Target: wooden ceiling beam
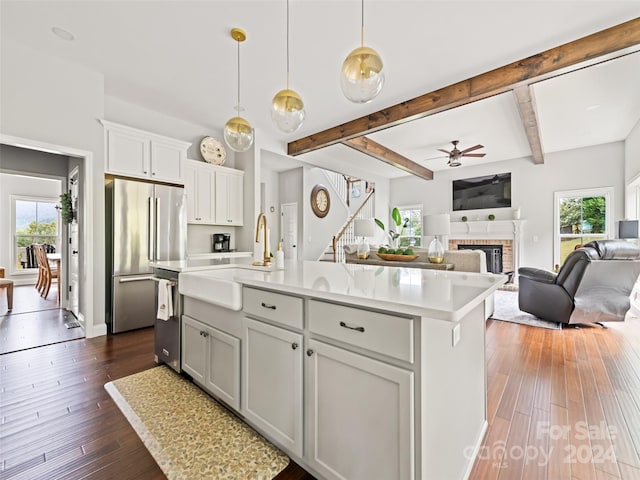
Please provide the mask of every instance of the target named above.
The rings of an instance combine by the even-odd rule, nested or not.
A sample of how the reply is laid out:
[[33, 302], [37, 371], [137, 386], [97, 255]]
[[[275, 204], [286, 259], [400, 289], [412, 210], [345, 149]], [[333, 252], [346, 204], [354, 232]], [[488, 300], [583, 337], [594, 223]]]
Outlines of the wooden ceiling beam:
[[433, 180], [433, 171], [426, 168], [374, 141], [364, 136], [362, 136], [343, 141], [343, 144], [393, 166], [401, 169], [407, 172], [427, 180]]
[[524, 85], [515, 88], [513, 91], [526, 135], [532, 152], [533, 162], [536, 164], [544, 164], [544, 157], [535, 104], [533, 92], [531, 86]]
[[426, 94], [331, 128], [288, 143], [288, 154], [294, 156], [393, 126], [440, 112], [508, 91], [518, 86], [545, 78], [580, 63], [640, 44], [640, 17], [521, 60]]

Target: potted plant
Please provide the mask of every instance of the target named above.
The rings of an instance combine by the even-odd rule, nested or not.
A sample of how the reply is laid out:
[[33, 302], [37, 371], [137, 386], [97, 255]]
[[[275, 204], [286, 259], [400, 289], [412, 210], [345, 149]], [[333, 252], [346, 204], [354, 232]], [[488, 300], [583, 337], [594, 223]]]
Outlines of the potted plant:
[[390, 229], [387, 231], [384, 224], [380, 219], [374, 218], [374, 220], [377, 226], [382, 229], [389, 239], [390, 241], [390, 246], [393, 250], [397, 247], [396, 243], [398, 238], [402, 233], [407, 226], [409, 222], [409, 218], [404, 219], [404, 223], [399, 210], [397, 207], [393, 208], [391, 216], [397, 228], [400, 228], [400, 230], [394, 230]]
[[62, 220], [66, 223], [72, 223], [74, 216], [71, 193], [62, 193], [60, 196], [60, 207]]

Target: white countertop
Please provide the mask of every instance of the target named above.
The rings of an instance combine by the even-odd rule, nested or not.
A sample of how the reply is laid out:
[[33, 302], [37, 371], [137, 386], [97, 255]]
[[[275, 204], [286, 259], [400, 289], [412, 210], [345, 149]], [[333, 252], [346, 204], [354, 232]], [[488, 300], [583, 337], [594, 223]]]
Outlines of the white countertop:
[[[269, 289], [291, 294], [301, 295], [409, 315], [415, 315], [451, 321], [458, 321], [508, 280], [506, 276], [494, 274], [431, 270], [396, 267], [380, 267], [364, 265], [306, 261], [302, 262], [285, 261], [285, 270], [266, 269], [259, 267], [251, 267], [251, 258], [209, 267], [210, 270], [236, 267], [233, 272], [220, 272], [219, 276], [247, 286]], [[217, 276], [216, 272], [198, 272], [192, 268], [179, 275], [192, 275], [194, 280], [206, 281], [206, 276]]]
[[243, 256], [204, 258], [190, 258], [185, 260], [163, 261], [151, 262], [151, 267], [178, 272], [187, 272], [209, 270], [219, 268], [227, 268], [237, 266], [250, 266], [253, 260], [252, 255], [248, 257]]
[[230, 252], [217, 252], [195, 253], [189, 253], [187, 256], [189, 260], [196, 259], [204, 259], [227, 258], [249, 257], [253, 256], [253, 252], [234, 251]]

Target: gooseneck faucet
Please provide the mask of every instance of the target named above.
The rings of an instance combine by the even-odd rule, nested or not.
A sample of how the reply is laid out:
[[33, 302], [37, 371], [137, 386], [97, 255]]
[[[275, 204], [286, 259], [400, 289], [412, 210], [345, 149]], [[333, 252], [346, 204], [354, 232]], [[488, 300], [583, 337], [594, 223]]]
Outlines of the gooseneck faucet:
[[263, 230], [263, 243], [264, 249], [262, 262], [254, 262], [253, 265], [259, 265], [268, 266], [271, 262], [271, 260], [268, 249], [268, 241], [267, 243], [268, 234], [267, 219], [264, 213], [260, 213], [257, 220], [256, 233], [256, 243], [260, 241], [260, 233], [261, 227]]

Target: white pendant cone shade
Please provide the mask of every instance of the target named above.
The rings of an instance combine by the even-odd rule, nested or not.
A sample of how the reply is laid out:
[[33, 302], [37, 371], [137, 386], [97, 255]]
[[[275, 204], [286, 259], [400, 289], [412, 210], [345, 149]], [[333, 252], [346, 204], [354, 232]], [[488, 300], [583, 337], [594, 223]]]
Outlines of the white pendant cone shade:
[[[252, 146], [254, 138], [253, 128], [247, 120], [239, 116], [237, 116], [228, 120], [224, 128], [223, 135], [226, 143], [234, 152], [245, 152]], [[246, 40], [246, 34], [242, 29], [236, 28], [231, 29], [231, 37], [237, 42], [238, 48], [238, 99], [236, 108], [240, 113], [240, 43]]]
[[286, 36], [287, 40], [286, 51], [287, 77], [286, 88], [280, 91], [273, 97], [271, 109], [271, 116], [272, 120], [279, 130], [285, 133], [291, 133], [297, 131], [301, 126], [305, 118], [304, 102], [299, 94], [289, 88], [289, 1], [287, 0], [286, 7], [286, 25], [287, 23]]
[[278, 129], [286, 133], [291, 133], [297, 131], [303, 123], [305, 116], [304, 104], [299, 94], [291, 89], [284, 89], [277, 93], [272, 100], [271, 117]]
[[347, 99], [355, 103], [366, 103], [371, 101], [381, 92], [384, 82], [383, 62], [379, 54], [373, 49], [364, 46], [355, 49], [349, 54], [343, 63], [341, 74], [341, 85], [343, 93]]
[[225, 125], [223, 134], [225, 141], [232, 150], [238, 152], [243, 152], [248, 150], [253, 143], [253, 130], [249, 122], [243, 118], [238, 116], [229, 119]]

